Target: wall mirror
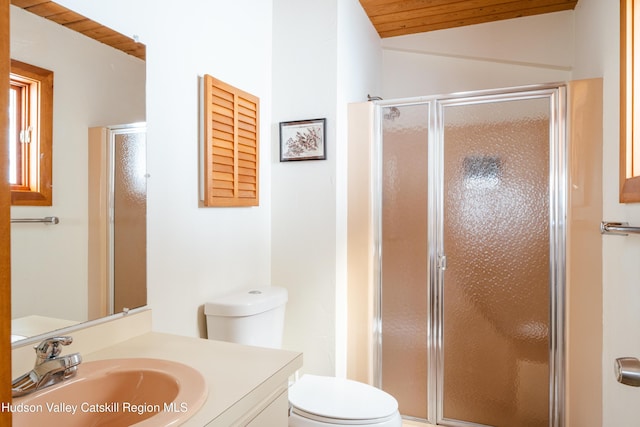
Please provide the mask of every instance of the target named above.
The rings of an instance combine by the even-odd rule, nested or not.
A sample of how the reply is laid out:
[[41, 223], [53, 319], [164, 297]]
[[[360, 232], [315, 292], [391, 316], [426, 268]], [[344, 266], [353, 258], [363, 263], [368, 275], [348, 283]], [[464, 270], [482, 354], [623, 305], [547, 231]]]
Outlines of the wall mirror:
[[[12, 333], [15, 339], [37, 335], [119, 312], [123, 307], [132, 308], [146, 304], [146, 245], [139, 239], [134, 243], [143, 246], [142, 252], [125, 258], [137, 260], [137, 268], [145, 270], [142, 286], [133, 305], [108, 306], [104, 292], [94, 280], [90, 265], [96, 253], [107, 251], [108, 235], [97, 247], [93, 240], [94, 255], [90, 255], [90, 230], [97, 223], [92, 206], [107, 204], [109, 195], [102, 196], [90, 177], [101, 176], [112, 150], [107, 143], [97, 151], [89, 140], [90, 129], [104, 129], [106, 136], [108, 131], [145, 120], [145, 71], [144, 46], [88, 19], [72, 23], [79, 15], [47, 0], [32, 2], [23, 9], [20, 1], [14, 0], [10, 10], [11, 30], [11, 58], [54, 71], [53, 132], [53, 206], [11, 206], [12, 219], [60, 218], [57, 226], [38, 223], [11, 223]], [[108, 32], [130, 40], [136, 47], [128, 53], [97, 41], [79, 32], [84, 30], [97, 34]], [[138, 211], [124, 221], [136, 220], [146, 232], [146, 210]], [[101, 160], [89, 162], [96, 152], [104, 156]], [[42, 17], [47, 10], [56, 15], [47, 19]], [[118, 259], [118, 248], [112, 257]], [[126, 276], [124, 286], [129, 286]], [[146, 158], [144, 151], [139, 157]]]
[[620, 67], [621, 74], [620, 79], [620, 165], [620, 203], [627, 203], [640, 202], [640, 129], [634, 125], [639, 122], [640, 106], [635, 104], [637, 100], [640, 104], [640, 95], [636, 84], [640, 79], [634, 79], [639, 72], [640, 66], [636, 67], [635, 60], [640, 57], [637, 53], [640, 48], [640, 43], [636, 42], [640, 34], [634, 30], [637, 9], [636, 0], [620, 0], [620, 6], [621, 22], [620, 29], [621, 38]]

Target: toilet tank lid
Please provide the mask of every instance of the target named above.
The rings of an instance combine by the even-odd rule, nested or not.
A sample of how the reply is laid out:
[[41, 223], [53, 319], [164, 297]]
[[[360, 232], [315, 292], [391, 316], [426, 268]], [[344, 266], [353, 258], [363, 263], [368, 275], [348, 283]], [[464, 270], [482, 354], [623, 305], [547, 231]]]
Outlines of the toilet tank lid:
[[238, 292], [217, 298], [209, 302], [205, 303], [204, 311], [206, 315], [233, 317], [238, 317], [254, 315], [273, 309], [285, 304], [288, 298], [288, 294], [286, 288], [276, 287], [259, 287]]

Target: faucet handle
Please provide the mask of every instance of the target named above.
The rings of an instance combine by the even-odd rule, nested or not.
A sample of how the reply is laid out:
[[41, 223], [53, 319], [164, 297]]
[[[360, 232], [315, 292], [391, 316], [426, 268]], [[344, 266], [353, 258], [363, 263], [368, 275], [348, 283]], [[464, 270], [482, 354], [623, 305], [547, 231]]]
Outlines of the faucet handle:
[[35, 348], [36, 353], [38, 358], [47, 359], [56, 357], [60, 354], [61, 350], [60, 345], [68, 345], [73, 342], [73, 338], [70, 336], [62, 336], [58, 337], [54, 337], [44, 340], [39, 344]]

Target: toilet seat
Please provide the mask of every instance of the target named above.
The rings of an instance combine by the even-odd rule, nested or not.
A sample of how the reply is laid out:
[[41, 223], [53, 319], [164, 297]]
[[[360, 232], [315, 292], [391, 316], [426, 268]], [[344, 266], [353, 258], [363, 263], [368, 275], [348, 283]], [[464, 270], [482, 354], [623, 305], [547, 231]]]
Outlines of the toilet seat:
[[292, 406], [292, 412], [304, 418], [325, 423], [344, 425], [370, 425], [381, 424], [399, 417], [398, 412], [398, 404], [395, 398], [383, 391], [367, 384], [345, 379], [312, 375], [307, 374], [289, 388], [289, 401]]

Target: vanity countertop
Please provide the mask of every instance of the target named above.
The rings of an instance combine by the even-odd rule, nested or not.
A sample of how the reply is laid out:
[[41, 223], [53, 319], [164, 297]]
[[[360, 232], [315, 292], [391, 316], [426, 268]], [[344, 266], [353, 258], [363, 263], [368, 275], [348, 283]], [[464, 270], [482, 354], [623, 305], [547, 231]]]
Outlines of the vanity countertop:
[[150, 332], [87, 354], [83, 354], [83, 360], [88, 361], [105, 359], [139, 357], [165, 359], [183, 363], [193, 367], [202, 373], [206, 380], [208, 389], [207, 399], [201, 408], [182, 425], [187, 427], [218, 426], [227, 427], [265, 400], [276, 389], [287, 382], [289, 376], [302, 367], [302, 354], [296, 352], [244, 346], [230, 343], [154, 332]]
[[[282, 396], [286, 390], [289, 377], [302, 367], [302, 354], [297, 352], [246, 346], [225, 342], [154, 332], [151, 327], [151, 310], [144, 309], [125, 315], [114, 316], [110, 319], [93, 324], [90, 322], [71, 329], [56, 331], [55, 335], [73, 335], [73, 344], [63, 347], [63, 355], [79, 351], [86, 362], [105, 359], [128, 358], [153, 358], [171, 360], [191, 366], [200, 372], [205, 378], [208, 390], [207, 399], [199, 410], [181, 425], [187, 427], [228, 427], [243, 424], [247, 417], [270, 404], [277, 395], [286, 406], [286, 396]], [[33, 368], [35, 357], [33, 343], [39, 341], [42, 337], [15, 343], [12, 352], [12, 374], [14, 379]]]
[[50, 331], [59, 329], [78, 324], [79, 322], [70, 320], [48, 317], [37, 315], [31, 315], [11, 320], [11, 327], [12, 335], [22, 336], [22, 338], [38, 335]]

